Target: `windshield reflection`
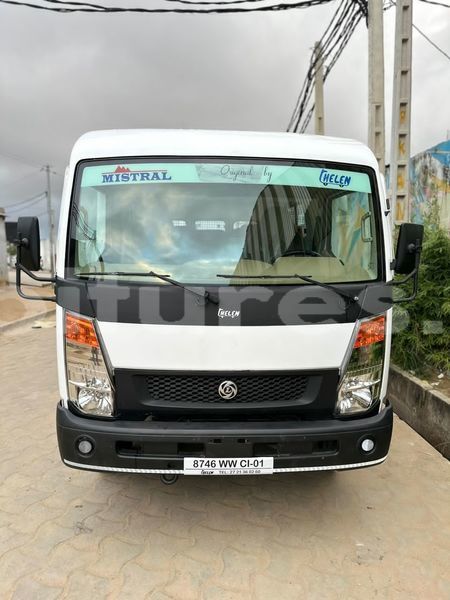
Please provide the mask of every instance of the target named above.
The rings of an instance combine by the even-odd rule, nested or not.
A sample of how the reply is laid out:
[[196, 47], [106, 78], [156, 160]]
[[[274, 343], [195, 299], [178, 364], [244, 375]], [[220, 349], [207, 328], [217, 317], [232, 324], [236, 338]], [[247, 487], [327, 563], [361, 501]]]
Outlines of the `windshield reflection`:
[[[377, 279], [377, 253], [372, 195], [366, 192], [321, 187], [231, 182], [224, 183], [134, 183], [82, 187], [71, 211], [72, 224], [71, 231], [73, 252], [70, 265], [77, 274], [111, 271], [155, 271], [168, 274], [184, 283], [217, 284], [216, 273], [231, 273], [228, 283], [233, 284], [232, 275], [243, 276], [272, 275], [271, 285], [288, 283], [282, 276], [303, 273], [324, 282], [366, 281]], [[258, 280], [241, 280], [240, 284], [258, 285]]]

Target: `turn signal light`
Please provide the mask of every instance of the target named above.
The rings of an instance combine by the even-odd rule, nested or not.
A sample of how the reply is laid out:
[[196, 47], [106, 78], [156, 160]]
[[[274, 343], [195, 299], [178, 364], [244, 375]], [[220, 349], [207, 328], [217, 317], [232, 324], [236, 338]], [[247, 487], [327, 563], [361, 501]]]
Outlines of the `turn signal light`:
[[384, 341], [385, 335], [385, 316], [383, 315], [378, 317], [361, 323], [354, 346], [354, 348], [359, 348], [371, 345], [375, 343]]
[[98, 348], [99, 344], [95, 330], [92, 321], [78, 317], [69, 313], [66, 313], [65, 332], [66, 340], [75, 343], [96, 348]]
[[336, 411], [337, 415], [352, 416], [366, 412], [380, 399], [384, 364], [385, 346], [385, 314], [359, 322], [358, 334], [348, 363], [345, 368], [338, 391], [338, 399], [336, 405]]
[[[65, 317], [66, 331], [65, 349], [66, 367], [69, 400], [78, 411], [91, 416], [102, 417], [113, 417], [115, 406], [113, 385], [98, 340], [93, 322], [89, 319], [78, 316], [67, 312]], [[93, 450], [88, 447], [89, 442], [83, 439], [78, 448], [79, 452], [87, 457]]]

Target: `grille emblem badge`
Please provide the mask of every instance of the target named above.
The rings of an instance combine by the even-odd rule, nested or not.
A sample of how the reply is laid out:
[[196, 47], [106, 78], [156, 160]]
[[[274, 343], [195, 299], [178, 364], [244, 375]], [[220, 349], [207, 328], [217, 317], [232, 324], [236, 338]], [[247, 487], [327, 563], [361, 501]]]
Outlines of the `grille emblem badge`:
[[226, 400], [232, 399], [237, 396], [238, 390], [237, 385], [232, 381], [224, 381], [219, 385], [218, 392], [220, 397]]

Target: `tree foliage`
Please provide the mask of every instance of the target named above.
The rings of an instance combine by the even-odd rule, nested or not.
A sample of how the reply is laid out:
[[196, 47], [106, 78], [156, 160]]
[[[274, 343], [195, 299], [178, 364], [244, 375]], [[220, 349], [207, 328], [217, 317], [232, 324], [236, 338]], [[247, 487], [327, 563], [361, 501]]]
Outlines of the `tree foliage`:
[[392, 352], [391, 356], [394, 363], [405, 369], [412, 369], [423, 375], [429, 367], [444, 371], [450, 371], [450, 239], [446, 231], [436, 225], [435, 219], [430, 219], [426, 222], [419, 277], [419, 291], [416, 299], [408, 305], [394, 305], [394, 330]]

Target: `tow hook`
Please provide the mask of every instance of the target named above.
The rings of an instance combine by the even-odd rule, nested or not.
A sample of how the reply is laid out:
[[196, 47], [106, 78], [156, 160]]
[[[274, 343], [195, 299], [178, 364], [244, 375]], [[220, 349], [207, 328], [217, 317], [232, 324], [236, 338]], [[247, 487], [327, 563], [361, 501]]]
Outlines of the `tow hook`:
[[161, 474], [160, 476], [160, 480], [163, 484], [168, 485], [172, 485], [176, 483], [179, 477], [177, 474]]

